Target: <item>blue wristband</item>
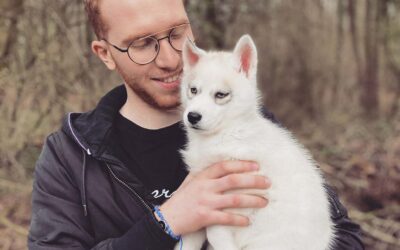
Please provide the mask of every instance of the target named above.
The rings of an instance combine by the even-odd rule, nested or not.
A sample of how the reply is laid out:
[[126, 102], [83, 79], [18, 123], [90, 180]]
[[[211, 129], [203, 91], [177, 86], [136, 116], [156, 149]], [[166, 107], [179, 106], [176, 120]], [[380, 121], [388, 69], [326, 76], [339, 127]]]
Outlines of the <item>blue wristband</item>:
[[179, 241], [180, 243], [180, 249], [182, 249], [183, 243], [182, 238], [180, 235], [176, 235], [172, 230], [171, 228], [165, 219], [159, 208], [159, 206], [154, 206], [154, 211], [156, 215], [160, 218], [160, 220], [159, 222], [163, 223], [164, 228], [163, 228], [166, 233], [171, 237], [174, 239]]

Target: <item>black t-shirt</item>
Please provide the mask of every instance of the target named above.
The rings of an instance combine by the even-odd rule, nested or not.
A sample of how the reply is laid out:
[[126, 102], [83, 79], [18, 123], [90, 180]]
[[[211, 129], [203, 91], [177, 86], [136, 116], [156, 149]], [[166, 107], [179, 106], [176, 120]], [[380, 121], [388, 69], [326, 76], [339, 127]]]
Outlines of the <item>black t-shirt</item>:
[[152, 202], [155, 204], [161, 204], [165, 199], [170, 198], [173, 193], [180, 185], [186, 176], [187, 172], [178, 149], [182, 149], [186, 141], [186, 135], [180, 122], [167, 127], [156, 130], [152, 130], [143, 128], [129, 120], [120, 114], [116, 117], [114, 129], [113, 145], [117, 145], [113, 149], [116, 155], [127, 167], [143, 184], [148, 193], [146, 196], [150, 195], [154, 198]]

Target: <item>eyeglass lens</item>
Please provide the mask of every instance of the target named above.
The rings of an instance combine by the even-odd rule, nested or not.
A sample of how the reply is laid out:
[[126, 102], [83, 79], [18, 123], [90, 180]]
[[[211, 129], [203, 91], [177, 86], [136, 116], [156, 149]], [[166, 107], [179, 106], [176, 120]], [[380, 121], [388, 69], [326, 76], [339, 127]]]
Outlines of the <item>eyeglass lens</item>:
[[[154, 60], [157, 55], [159, 51], [159, 40], [164, 38], [158, 39], [152, 36], [147, 37], [136, 40], [131, 43], [128, 49], [128, 55], [133, 61], [137, 63], [144, 64], [149, 63]], [[193, 37], [190, 26], [189, 24], [185, 24], [176, 27], [171, 30], [168, 37], [169, 42], [174, 49], [178, 51], [182, 51], [183, 45], [187, 37], [190, 39], [193, 39]]]

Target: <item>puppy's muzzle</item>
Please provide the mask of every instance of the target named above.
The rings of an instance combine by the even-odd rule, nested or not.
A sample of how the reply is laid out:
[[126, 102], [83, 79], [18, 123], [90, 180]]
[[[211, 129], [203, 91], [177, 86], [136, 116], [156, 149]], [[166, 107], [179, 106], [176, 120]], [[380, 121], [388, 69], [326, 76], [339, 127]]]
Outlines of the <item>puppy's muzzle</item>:
[[202, 117], [202, 115], [196, 112], [189, 112], [187, 116], [189, 122], [193, 125], [197, 124], [201, 119]]

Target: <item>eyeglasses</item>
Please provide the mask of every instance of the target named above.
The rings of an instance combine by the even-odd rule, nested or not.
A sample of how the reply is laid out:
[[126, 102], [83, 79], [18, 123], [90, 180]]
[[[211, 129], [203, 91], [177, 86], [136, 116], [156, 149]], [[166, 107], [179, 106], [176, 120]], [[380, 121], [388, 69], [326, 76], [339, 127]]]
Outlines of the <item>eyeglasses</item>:
[[[123, 53], [127, 53], [130, 59], [134, 62], [140, 65], [145, 65], [150, 63], [154, 61], [157, 57], [159, 53], [160, 49], [160, 41], [166, 39], [167, 39], [170, 44], [175, 51], [181, 52], [183, 48], [184, 43], [187, 38], [193, 41], [193, 34], [189, 23], [185, 23], [174, 27], [169, 30], [168, 36], [162, 37], [157, 39], [154, 35], [149, 36], [137, 39], [132, 41], [126, 49], [122, 49], [111, 43], [105, 39], [102, 39], [119, 51]], [[166, 31], [161, 31], [160, 33]]]

